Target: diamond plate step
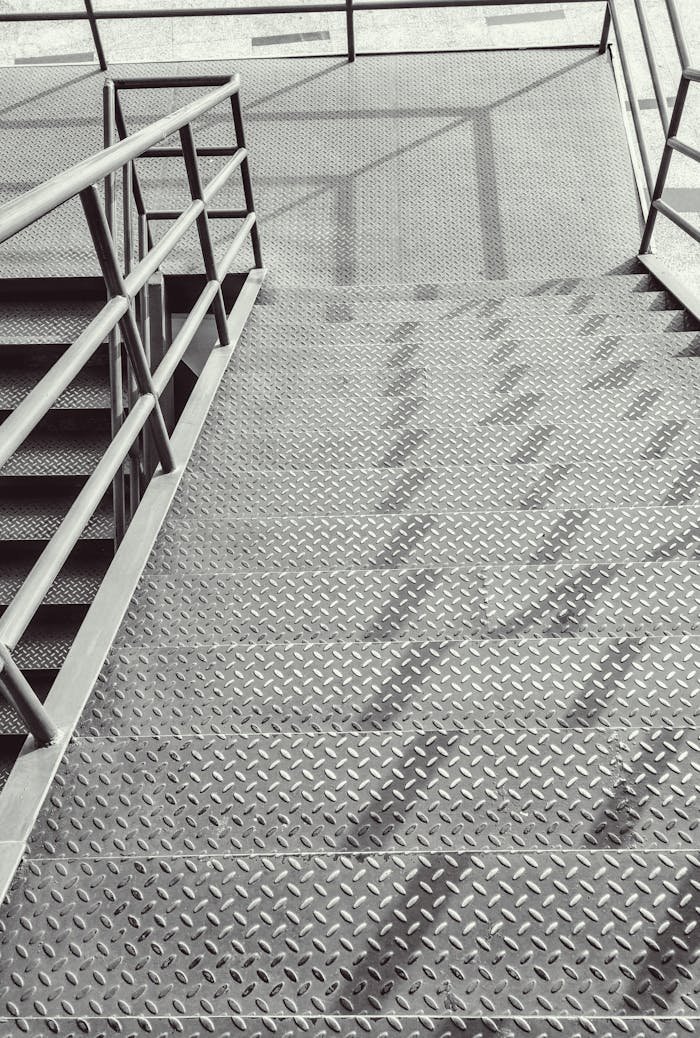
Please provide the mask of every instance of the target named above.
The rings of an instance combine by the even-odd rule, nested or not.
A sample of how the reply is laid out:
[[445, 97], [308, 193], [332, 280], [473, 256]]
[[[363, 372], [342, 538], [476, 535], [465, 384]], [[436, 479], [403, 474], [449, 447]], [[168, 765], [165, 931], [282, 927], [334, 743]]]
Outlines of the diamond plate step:
[[438, 283], [412, 283], [370, 282], [328, 287], [319, 284], [309, 288], [302, 283], [291, 287], [277, 271], [270, 271], [257, 300], [257, 305], [268, 306], [286, 305], [297, 301], [301, 307], [312, 301], [324, 304], [338, 302], [351, 306], [355, 301], [434, 302], [442, 299], [480, 302], [507, 298], [538, 299], [543, 302], [562, 300], [573, 304], [590, 296], [602, 301], [626, 302], [631, 299], [637, 308], [650, 304], [654, 309], [664, 301], [679, 306], [655, 278], [646, 273], [521, 280], [517, 279], [455, 282], [443, 279]]
[[598, 563], [556, 565], [408, 568], [385, 570], [313, 570], [250, 574], [196, 572], [186, 577], [148, 574], [134, 594], [118, 639], [137, 645], [199, 644], [237, 641], [241, 642], [465, 638], [470, 637], [507, 637], [534, 634], [556, 637], [581, 634], [605, 637], [695, 632], [700, 622], [700, 561], [677, 560], [654, 563]]
[[[0, 953], [12, 966], [11, 975], [3, 976], [0, 998], [8, 1016], [57, 1002], [74, 1014], [89, 994], [90, 1011], [101, 1017], [121, 1013], [162, 1015], [271, 1014], [293, 1011], [295, 1015], [448, 1013], [452, 1015], [491, 1014], [497, 1004], [511, 1005], [515, 1014], [667, 1017], [674, 1009], [695, 1017], [699, 1002], [693, 977], [695, 909], [691, 907], [700, 879], [700, 867], [693, 851], [520, 852], [198, 857], [29, 861], [22, 867], [3, 914]], [[149, 983], [136, 972], [135, 936], [146, 932], [157, 949], [147, 961], [159, 980]], [[34, 938], [31, 955], [23, 954], [29, 932]], [[96, 930], [109, 932], [108, 944], [96, 939]]]
[[[222, 432], [208, 437], [208, 450], [248, 469], [344, 469], [359, 466], [391, 468], [409, 465], [440, 466], [458, 465], [468, 458], [478, 458], [481, 463], [565, 463], [574, 455], [580, 463], [613, 463], [621, 459], [694, 458], [700, 426], [681, 414], [671, 415], [662, 412], [654, 421], [624, 421], [624, 417], [635, 405], [621, 400], [622, 418], [591, 425], [576, 421], [576, 413], [567, 424], [567, 412], [555, 411], [528, 396], [504, 403], [492, 416], [484, 417], [480, 426], [465, 424], [451, 433], [444, 429], [432, 429], [415, 420], [396, 430], [385, 429], [385, 420], [367, 422], [338, 436], [333, 432], [331, 423], [299, 430], [304, 415], [300, 414], [298, 422], [274, 430], [278, 436], [242, 435], [234, 439]], [[587, 409], [583, 400], [579, 414]], [[532, 414], [533, 421], [521, 420]]]
[[[285, 1038], [307, 1037], [310, 1030], [316, 1038], [423, 1038], [426, 1033], [433, 1038], [457, 1038], [465, 1033], [475, 1038], [490, 1038], [494, 1034], [506, 1033], [529, 1038], [558, 1038], [563, 1032], [574, 1038], [617, 1038], [620, 1020], [607, 1017], [508, 1017], [478, 1016], [442, 1017], [423, 1014], [414, 1017], [352, 1016], [328, 1017], [315, 1016], [270, 1018], [221, 1016], [201, 1018], [170, 1016], [166, 1025], [159, 1018], [141, 1017], [137, 1019], [113, 1016], [109, 1020], [85, 1017], [73, 1018], [38, 1017], [30, 1019], [34, 1035], [55, 1038], [112, 1038], [114, 1026], [120, 1027], [123, 1038], [141, 1038], [144, 1027], [159, 1038], [170, 1038], [164, 1026], [187, 1034], [189, 1038], [236, 1038], [241, 1029], [252, 1038], [267, 1038], [271, 1025]], [[649, 1038], [650, 1034], [664, 1038], [692, 1038], [700, 1033], [700, 1022], [691, 1018], [673, 1016], [661, 1018], [625, 1017], [625, 1033], [631, 1038]], [[9, 1036], [26, 1034], [26, 1020], [8, 1021]]]
[[[0, 300], [0, 342], [4, 344], [51, 345], [72, 343], [98, 313], [104, 303], [96, 299], [77, 299], [63, 293], [54, 300], [44, 299]], [[34, 291], [46, 293], [46, 287], [42, 286]]]
[[474, 357], [467, 353], [455, 354], [454, 364], [429, 362], [421, 355], [413, 362], [409, 354], [397, 356], [397, 364], [384, 363], [376, 357], [364, 366], [347, 364], [340, 353], [337, 367], [327, 365], [322, 357], [275, 352], [280, 364], [261, 365], [259, 370], [250, 367], [247, 356], [234, 359], [235, 368], [213, 402], [210, 414], [220, 420], [225, 412], [234, 429], [260, 412], [271, 422], [284, 422], [286, 415], [296, 415], [301, 407], [309, 421], [327, 416], [332, 420], [358, 421], [366, 414], [380, 414], [389, 407], [398, 420], [433, 410], [425, 416], [432, 426], [447, 423], [449, 416], [441, 408], [469, 408], [469, 416], [483, 399], [508, 400], [507, 394], [537, 392], [554, 401], [584, 395], [600, 397], [612, 404], [622, 392], [640, 397], [628, 417], [645, 418], [655, 405], [671, 401], [677, 408], [700, 397], [700, 367], [693, 358], [649, 358], [640, 352], [636, 357], [617, 359], [604, 353], [585, 362], [544, 365], [531, 356], [526, 360], [512, 360], [507, 349], [488, 358]]
[[645, 509], [489, 512], [297, 517], [292, 516], [246, 521], [193, 517], [191, 526], [171, 519], [162, 528], [146, 567], [147, 571], [186, 575], [198, 571], [264, 571], [324, 568], [386, 568], [509, 562], [550, 563], [572, 561], [657, 560], [700, 557], [700, 520], [696, 509], [670, 508]]
[[591, 464], [569, 461], [558, 464], [504, 464], [431, 467], [410, 465], [395, 468], [357, 467], [341, 469], [248, 469], [238, 463], [207, 451], [205, 444], [199, 443], [174, 503], [172, 517], [177, 521], [190, 523], [203, 515], [237, 517], [303, 515], [339, 515], [518, 510], [689, 506], [700, 500], [700, 462], [680, 459], [597, 461]]
[[667, 297], [665, 293], [627, 294], [606, 298], [594, 293], [576, 295], [572, 297], [516, 296], [508, 294], [505, 286], [501, 297], [475, 298], [466, 290], [463, 297], [444, 297], [431, 300], [413, 300], [378, 298], [361, 294], [335, 297], [326, 293], [317, 294], [310, 291], [300, 294], [289, 291], [281, 298], [274, 296], [272, 302], [259, 302], [254, 311], [255, 322], [261, 317], [267, 322], [290, 322], [296, 324], [350, 326], [354, 323], [362, 324], [394, 322], [435, 322], [439, 327], [444, 323], [456, 322], [510, 319], [527, 314], [542, 320], [546, 314], [550, 319], [579, 318], [583, 329], [599, 329], [619, 328], [624, 321], [630, 330], [686, 330], [698, 327], [689, 316], [679, 309], [667, 309]]
[[472, 333], [457, 332], [452, 324], [437, 332], [423, 333], [411, 330], [402, 341], [388, 342], [380, 331], [375, 335], [364, 331], [355, 337], [352, 326], [341, 331], [338, 327], [311, 328], [304, 326], [287, 329], [293, 344], [289, 347], [281, 334], [259, 336], [244, 341], [234, 361], [233, 371], [244, 373], [258, 373], [276, 370], [286, 375], [300, 371], [333, 371], [343, 373], [349, 370], [375, 368], [398, 372], [403, 368], [421, 366], [452, 369], [463, 365], [471, 370], [485, 370], [499, 364], [533, 365], [559, 368], [571, 365], [585, 368], [589, 378], [596, 374], [595, 365], [645, 361], [654, 364], [686, 358], [692, 360], [700, 356], [700, 334], [681, 332], [637, 335], [632, 333], [593, 335], [585, 339], [579, 334], [571, 332], [537, 340], [537, 350], [527, 336], [511, 334], [502, 337], [495, 328], [492, 336], [479, 339]]
[[[107, 552], [97, 553], [93, 550], [89, 554], [84, 551], [74, 552], [49, 590], [44, 600], [45, 605], [74, 605], [89, 604], [99, 587], [110, 560]], [[3, 562], [0, 574], [0, 609], [10, 603], [26, 578], [35, 560], [36, 553], [13, 562], [9, 560]]]
[[221, 644], [137, 649], [119, 641], [108, 659], [79, 725], [83, 736], [154, 736], [246, 732], [400, 731], [655, 727], [700, 729], [700, 701], [695, 693], [700, 676], [700, 639], [688, 637], [598, 639], [579, 637], [498, 640], [345, 642], [305, 644]]
[[563, 731], [434, 732], [427, 734], [302, 734], [192, 737], [183, 739], [82, 740], [71, 759], [63, 762], [28, 849], [28, 856], [75, 858], [148, 854], [360, 852], [490, 851], [694, 848], [699, 824], [695, 805], [700, 795], [699, 734], [690, 730], [600, 731], [590, 729]]
[[13, 658], [22, 671], [58, 671], [63, 664], [75, 636], [78, 624], [74, 609], [70, 613], [64, 608], [64, 616], [58, 616], [54, 613], [47, 615], [48, 609], [38, 615], [22, 638], [13, 652]]
[[281, 314], [278, 320], [275, 310], [255, 308], [246, 328], [246, 341], [257, 339], [268, 344], [281, 344], [291, 349], [297, 346], [299, 338], [308, 332], [324, 336], [329, 345], [343, 337], [361, 342], [368, 341], [389, 346], [416, 339], [441, 341], [443, 336], [461, 335], [463, 339], [485, 340], [489, 341], [508, 338], [527, 339], [531, 346], [567, 335], [580, 336], [584, 341], [591, 336], [612, 335], [630, 336], [636, 332], [651, 337], [673, 333], [691, 335], [697, 325], [685, 312], [649, 311], [639, 316], [638, 322], [628, 314], [582, 314], [544, 310], [536, 303], [529, 308], [513, 306], [508, 313], [479, 316], [472, 313], [457, 312], [440, 320], [412, 312], [393, 319], [387, 314], [382, 320], [380, 308], [375, 315], [370, 311], [366, 320], [341, 324], [306, 322]]
[[[48, 540], [53, 534], [75, 500], [75, 493], [57, 492], [49, 497], [38, 494], [35, 488], [34, 492], [24, 493], [5, 491], [0, 506], [0, 542], [17, 541], [39, 541]], [[113, 526], [111, 509], [105, 501], [96, 511], [83, 532], [81, 540], [111, 540], [113, 536]]]
[[[54, 409], [71, 410], [109, 409], [110, 404], [110, 393], [106, 374], [94, 367], [84, 368], [53, 405]], [[0, 412], [13, 410], [35, 386], [45, 372], [38, 369], [34, 370], [23, 366], [12, 367], [3, 365], [0, 371]]]
[[51, 435], [32, 434], [0, 470], [0, 477], [24, 477], [37, 478], [42, 476], [63, 477], [79, 477], [88, 476], [93, 472], [109, 443], [109, 437], [90, 428], [83, 436], [57, 432]]

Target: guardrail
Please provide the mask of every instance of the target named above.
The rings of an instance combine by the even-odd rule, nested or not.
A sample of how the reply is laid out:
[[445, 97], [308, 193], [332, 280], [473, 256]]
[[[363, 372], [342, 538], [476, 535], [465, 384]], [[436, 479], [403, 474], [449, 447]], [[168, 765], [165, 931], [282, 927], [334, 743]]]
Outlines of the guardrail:
[[[108, 339], [112, 350], [119, 331], [137, 392], [126, 415], [121, 415], [106, 451], [0, 619], [0, 683], [39, 744], [53, 743], [58, 734], [44, 707], [12, 659], [12, 653], [102, 499], [117, 478], [122, 465], [148, 424], [163, 473], [173, 471], [174, 461], [159, 399], [207, 313], [213, 308], [220, 345], [230, 344], [222, 284], [244, 242], [250, 237], [256, 266], [263, 266], [243, 131], [238, 77], [220, 77], [122, 81], [113, 87], [206, 85], [215, 88], [202, 97], [89, 158], [0, 208], [0, 244], [30, 226], [70, 199], [79, 195], [103, 276], [108, 300], [94, 319], [0, 426], [0, 468], [25, 440], [103, 342]], [[139, 157], [166, 155], [183, 157], [192, 202], [181, 211], [147, 212], [139, 191], [134, 191], [141, 220], [170, 219], [174, 222], [155, 245], [147, 234], [138, 262], [123, 273], [114, 239], [114, 175], [120, 170], [126, 171], [126, 183], [133, 182], [133, 163]], [[155, 371], [151, 374], [137, 313], [141, 293], [183, 236], [195, 225], [197, 229], [207, 283]], [[230, 101], [237, 143], [230, 147], [197, 150], [191, 124], [221, 102]], [[225, 213], [243, 220], [221, 260], [216, 262], [208, 218]], [[239, 211], [212, 211], [211, 202], [237, 169], [241, 172], [246, 208]], [[204, 186], [200, 174], [199, 157], [214, 152], [227, 158], [221, 169]], [[179, 133], [180, 148], [158, 148], [167, 137]], [[105, 204], [96, 188], [99, 181], [105, 181]], [[128, 193], [125, 197], [125, 220], [129, 219]]]
[[[343, 0], [339, 2], [320, 2], [233, 7], [205, 3], [200, 7], [137, 8], [129, 9], [112, 8], [100, 10], [95, 9], [92, 0], [84, 0], [85, 11], [0, 12], [0, 22], [63, 21], [87, 21], [90, 26], [100, 67], [103, 71], [107, 71], [107, 61], [99, 30], [99, 22], [116, 20], [208, 17], [321, 13], [345, 13], [347, 60], [353, 62], [356, 57], [354, 14], [359, 11], [503, 6], [532, 4], [550, 6], [555, 0], [468, 0], [382, 0]], [[599, 3], [601, 0], [566, 0], [570, 3]]]
[[690, 53], [677, 5], [675, 0], [665, 0], [665, 6], [681, 69], [680, 79], [675, 102], [670, 114], [654, 49], [644, 0], [634, 0], [634, 6], [656, 101], [656, 107], [666, 139], [658, 171], [655, 177], [644, 134], [639, 104], [631, 70], [627, 45], [627, 35], [623, 28], [618, 0], [607, 0], [606, 30], [601, 41], [601, 52], [606, 48], [609, 29], [614, 29], [621, 66], [647, 188], [648, 213], [640, 250], [640, 254], [648, 254], [652, 247], [652, 238], [658, 213], [662, 214], [700, 244], [700, 230], [662, 198], [674, 151], [700, 163], [700, 150], [678, 138], [680, 128], [691, 83], [700, 83], [700, 70], [691, 67]]

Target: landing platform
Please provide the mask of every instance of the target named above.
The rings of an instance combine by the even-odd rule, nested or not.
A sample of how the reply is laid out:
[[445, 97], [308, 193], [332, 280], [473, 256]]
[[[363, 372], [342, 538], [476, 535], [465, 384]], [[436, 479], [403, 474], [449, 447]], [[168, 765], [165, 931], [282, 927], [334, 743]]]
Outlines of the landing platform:
[[[153, 66], [153, 72], [239, 71], [242, 77], [242, 97], [267, 264], [276, 279], [343, 284], [366, 282], [551, 276], [616, 270], [630, 261], [638, 245], [639, 227], [631, 169], [609, 58], [578, 50], [375, 56], [350, 66], [336, 58]], [[7, 159], [0, 177], [0, 200], [10, 198], [100, 147], [100, 75], [77, 68], [1, 70], [5, 109], [3, 120]], [[73, 274], [96, 270], [78, 206], [71, 204], [0, 250], [0, 263], [14, 274]], [[131, 128], [188, 101], [192, 93], [156, 91], [125, 100]], [[144, 159], [139, 168], [154, 206], [164, 201], [179, 170]], [[211, 140], [228, 140], [229, 122], [224, 111], [211, 128]], [[114, 75], [129, 74], [128, 66], [112, 69]], [[186, 270], [191, 261], [183, 257], [177, 269]], [[143, 64], [131, 70], [143, 76]]]

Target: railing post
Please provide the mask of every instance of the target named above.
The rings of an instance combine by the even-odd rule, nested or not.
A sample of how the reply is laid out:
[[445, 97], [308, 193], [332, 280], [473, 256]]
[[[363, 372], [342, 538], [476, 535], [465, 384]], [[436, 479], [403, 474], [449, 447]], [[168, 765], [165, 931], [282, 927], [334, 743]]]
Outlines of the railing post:
[[113, 243], [96, 187], [92, 185], [79, 192], [109, 298], [122, 297], [129, 299], [130, 306], [120, 321], [126, 349], [139, 392], [142, 396], [153, 395], [154, 405], [149, 419], [162, 468], [165, 473], [173, 471], [175, 466], [168, 435], [158, 398], [146, 360], [143, 345], [133, 311], [133, 302], [129, 296], [119, 266]]
[[[111, 435], [113, 439], [123, 422], [124, 414], [122, 359], [120, 340], [116, 329], [109, 334], [108, 346], [110, 385], [110, 401]], [[114, 537], [117, 547], [122, 541], [126, 526], [126, 514], [124, 472], [122, 467], [114, 478], [113, 485]], [[109, 147], [116, 142], [116, 98], [114, 81], [107, 79], [103, 89], [103, 112], [104, 146]], [[115, 178], [113, 173], [106, 176], [104, 186], [105, 214], [109, 231], [113, 236], [116, 220]]]
[[99, 31], [98, 22], [93, 7], [92, 0], [83, 0], [87, 14], [99, 64], [101, 70], [106, 71], [108, 66]]
[[0, 682], [7, 697], [19, 713], [38, 745], [43, 746], [55, 743], [59, 735], [58, 730], [49, 717], [43, 705], [12, 658], [8, 648], [0, 642]]
[[664, 191], [673, 151], [669, 144], [669, 140], [677, 135], [681, 122], [690, 84], [689, 80], [682, 76], [680, 82], [671, 118], [661, 161], [651, 200], [650, 207], [640, 248], [640, 253], [645, 254], [651, 251], [652, 238], [657, 216], [657, 211], [655, 204], [661, 197]]
[[[237, 146], [246, 150], [246, 146], [239, 92], [235, 92], [231, 97], [232, 112]], [[247, 212], [249, 215], [255, 212], [252, 184], [246, 151], [246, 156], [241, 164], [241, 175]], [[257, 219], [251, 230], [251, 239], [254, 256], [254, 261], [257, 268], [262, 268], [263, 264]]]
[[354, 18], [354, 11], [353, 0], [346, 0], [346, 25], [347, 47], [348, 62], [351, 63], [355, 61], [356, 56], [355, 41]]
[[[217, 270], [206, 207], [197, 218], [197, 227], [207, 280], [219, 282], [219, 287], [213, 302], [213, 307], [220, 345], [228, 345], [230, 341], [226, 311], [221, 285]], [[197, 155], [191, 125], [188, 123], [180, 129], [180, 137], [191, 196], [194, 201], [199, 200], [204, 202], [204, 191], [199, 170]]]
[[606, 5], [603, 25], [598, 52], [601, 56], [605, 53], [608, 45], [611, 23], [611, 14], [610, 5], [608, 2]]

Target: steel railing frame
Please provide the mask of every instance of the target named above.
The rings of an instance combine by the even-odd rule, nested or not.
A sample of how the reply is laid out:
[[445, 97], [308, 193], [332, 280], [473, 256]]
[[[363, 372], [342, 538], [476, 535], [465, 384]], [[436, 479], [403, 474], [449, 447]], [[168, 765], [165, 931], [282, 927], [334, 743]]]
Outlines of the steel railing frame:
[[[672, 32], [681, 69], [680, 79], [675, 102], [670, 114], [654, 49], [644, 0], [634, 0], [634, 7], [656, 101], [656, 106], [665, 140], [661, 161], [655, 176], [644, 135], [641, 116], [626, 47], [626, 34], [623, 29], [618, 0], [607, 0], [606, 27], [614, 29], [621, 68], [643, 170], [648, 208], [643, 235], [639, 250], [640, 256], [652, 252], [652, 240], [658, 214], [662, 214], [700, 244], [700, 230], [662, 199], [673, 153], [678, 152], [696, 162], [700, 162], [700, 149], [679, 139], [678, 136], [691, 83], [700, 81], [700, 71], [691, 67], [689, 50], [676, 0], [665, 0], [665, 8]], [[601, 43], [602, 50], [607, 44], [606, 32]]]
[[[199, 8], [185, 8], [181, 7], [120, 9], [116, 8], [95, 9], [92, 0], [84, 0], [85, 11], [0, 12], [0, 23], [43, 21], [89, 21], [100, 68], [106, 72], [108, 65], [99, 31], [99, 22], [120, 20], [207, 17], [225, 17], [314, 13], [336, 13], [345, 15], [347, 57], [349, 62], [355, 62], [356, 54], [354, 15], [360, 11], [369, 11], [503, 6], [532, 4], [550, 6], [556, 0], [330, 0], [300, 4], [279, 3], [254, 6], [230, 7], [206, 3]], [[599, 3], [601, 0], [568, 0], [569, 3]], [[603, 36], [607, 37], [608, 12]]]
[[[105, 112], [118, 89], [146, 85], [205, 86], [213, 88], [204, 96], [110, 146], [0, 208], [0, 243], [6, 241], [71, 199], [79, 196], [106, 287], [107, 301], [89, 324], [6, 419], [0, 430], [0, 468], [32, 432], [102, 343], [109, 342], [111, 369], [121, 387], [121, 342], [128, 359], [127, 373], [137, 388], [127, 412], [122, 408], [113, 426], [110, 444], [0, 619], [0, 684], [40, 746], [55, 741], [58, 733], [45, 709], [12, 659], [12, 653], [104, 496], [116, 484], [123, 464], [148, 425], [163, 473], [173, 472], [174, 460], [159, 400], [199, 327], [212, 306], [217, 320], [218, 345], [227, 346], [230, 341], [221, 286], [244, 243], [250, 237], [257, 266], [263, 266], [243, 131], [238, 76], [156, 80], [125, 80], [106, 85]], [[115, 240], [114, 178], [119, 170], [132, 169], [135, 160], [158, 152], [157, 145], [178, 133], [192, 200], [182, 210], [167, 214], [173, 223], [154, 246], [148, 230], [148, 211], [141, 214], [139, 259], [132, 264], [128, 255], [122, 272]], [[143, 289], [192, 226], [198, 227], [206, 284], [154, 373], [149, 365], [138, 308]], [[206, 185], [202, 182], [191, 123], [223, 101], [231, 103], [236, 144], [225, 149], [228, 159]], [[216, 259], [207, 225], [211, 202], [237, 169], [241, 171], [246, 208], [235, 213], [243, 219], [222, 259]], [[104, 203], [96, 185], [104, 183]], [[124, 217], [130, 219], [127, 203]]]

